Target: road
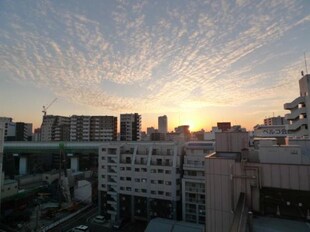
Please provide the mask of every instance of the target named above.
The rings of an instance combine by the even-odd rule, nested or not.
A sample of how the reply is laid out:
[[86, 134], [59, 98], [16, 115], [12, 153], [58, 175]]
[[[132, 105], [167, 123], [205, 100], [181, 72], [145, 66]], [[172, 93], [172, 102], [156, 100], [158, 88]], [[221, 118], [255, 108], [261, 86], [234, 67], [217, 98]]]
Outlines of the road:
[[[94, 217], [99, 214], [98, 213], [98, 207], [93, 207], [89, 209], [74, 217], [49, 231], [47, 232], [57, 232], [61, 231], [66, 232], [79, 225], [85, 225], [89, 226], [91, 232], [113, 232], [116, 230], [114, 230], [110, 227], [109, 222], [108, 222], [104, 224], [99, 224], [92, 222]], [[117, 231], [122, 232], [144, 232], [144, 231], [146, 227], [146, 223], [136, 222], [138, 223], [129, 223], [122, 228], [123, 229], [117, 230]]]

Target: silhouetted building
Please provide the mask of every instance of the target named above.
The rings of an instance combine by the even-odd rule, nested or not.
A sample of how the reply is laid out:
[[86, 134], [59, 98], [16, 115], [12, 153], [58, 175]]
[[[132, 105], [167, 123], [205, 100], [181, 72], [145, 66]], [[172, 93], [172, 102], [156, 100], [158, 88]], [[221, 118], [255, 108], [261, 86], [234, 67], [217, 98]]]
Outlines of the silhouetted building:
[[217, 122], [217, 128], [221, 130], [223, 132], [225, 132], [229, 130], [230, 128], [231, 130], [231, 122]]
[[132, 114], [121, 114], [120, 117], [120, 140], [123, 141], [137, 141], [141, 140], [141, 115], [137, 114], [139, 113], [136, 113]]

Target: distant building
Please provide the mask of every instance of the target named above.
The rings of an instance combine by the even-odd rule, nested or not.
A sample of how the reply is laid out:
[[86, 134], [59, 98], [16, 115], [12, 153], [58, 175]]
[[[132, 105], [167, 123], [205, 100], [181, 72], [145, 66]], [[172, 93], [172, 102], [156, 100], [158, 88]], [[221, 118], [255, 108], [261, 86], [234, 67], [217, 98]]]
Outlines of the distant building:
[[139, 113], [136, 113], [132, 114], [121, 114], [120, 117], [120, 140], [123, 141], [140, 141], [141, 139], [141, 115], [137, 114]]
[[204, 140], [211, 141], [215, 141], [215, 134], [218, 132], [222, 132], [222, 130], [221, 130], [217, 127], [212, 127], [212, 130], [209, 132], [205, 132], [204, 135]]
[[36, 128], [35, 130], [34, 128], [33, 138], [32, 136], [32, 141], [37, 141], [35, 142], [41, 141], [41, 128]]
[[275, 117], [271, 117], [267, 118], [264, 119], [264, 125], [267, 126], [282, 125], [287, 124], [287, 120], [283, 117], [279, 116]]
[[111, 116], [82, 116], [74, 115], [70, 117], [70, 141], [113, 141], [117, 140], [117, 117]]
[[223, 132], [225, 132], [229, 130], [230, 128], [231, 130], [231, 122], [217, 122], [217, 128]]
[[0, 127], [3, 127], [4, 129], [4, 140], [7, 141], [31, 141], [32, 139], [32, 123], [17, 122], [13, 122], [12, 118], [6, 117], [0, 117]]
[[16, 122], [16, 132], [15, 141], [31, 141], [32, 139], [32, 123]]
[[303, 76], [299, 81], [300, 96], [296, 98], [296, 99], [289, 103], [285, 103], [284, 105], [284, 109], [288, 110], [292, 111], [291, 112], [285, 115], [285, 119], [288, 120], [288, 124], [287, 124], [286, 128], [291, 136], [308, 136], [310, 135], [309, 131], [310, 127], [310, 95], [309, 97], [310, 91], [310, 74], [306, 74], [308, 75]]
[[162, 142], [158, 143], [150, 142], [112, 142], [104, 143], [99, 149], [98, 179], [99, 201], [99, 206], [100, 214], [110, 218], [113, 223], [120, 219], [134, 220], [136, 219], [149, 221], [151, 219], [157, 217], [172, 219], [181, 219], [181, 184], [182, 152], [182, 147], [176, 143], [172, 142]]
[[4, 130], [4, 140], [7, 141], [13, 141], [15, 140], [16, 132], [16, 125], [12, 120], [12, 118], [6, 117], [0, 117], [0, 128], [1, 126]]
[[54, 115], [44, 115], [43, 117], [43, 121], [41, 127], [41, 141], [69, 141], [70, 139], [70, 119], [69, 117]]
[[182, 135], [183, 136], [184, 136], [185, 141], [189, 141], [191, 136], [191, 134], [189, 128], [191, 126], [187, 125], [181, 125], [175, 128], [175, 132]]
[[168, 119], [166, 115], [162, 116], [159, 116], [158, 119], [158, 132], [161, 133], [167, 133], [168, 131]]

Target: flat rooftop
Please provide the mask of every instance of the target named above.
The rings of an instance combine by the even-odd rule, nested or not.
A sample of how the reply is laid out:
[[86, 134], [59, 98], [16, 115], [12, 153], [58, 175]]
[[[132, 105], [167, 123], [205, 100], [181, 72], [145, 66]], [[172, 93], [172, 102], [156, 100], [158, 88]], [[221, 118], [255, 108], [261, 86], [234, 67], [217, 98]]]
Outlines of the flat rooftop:
[[290, 232], [294, 231], [299, 232], [309, 232], [310, 230], [310, 223], [304, 222], [303, 221], [291, 220], [277, 218], [267, 217], [255, 217], [253, 221], [253, 227], [254, 232]]

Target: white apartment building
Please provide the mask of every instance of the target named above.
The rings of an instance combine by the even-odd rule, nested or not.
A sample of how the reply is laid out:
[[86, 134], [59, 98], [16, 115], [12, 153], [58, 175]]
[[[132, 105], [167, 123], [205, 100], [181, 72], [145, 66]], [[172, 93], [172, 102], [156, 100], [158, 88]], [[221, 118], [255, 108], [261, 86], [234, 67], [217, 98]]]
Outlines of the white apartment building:
[[121, 114], [120, 117], [120, 140], [123, 141], [140, 141], [141, 139], [141, 115], [140, 115], [136, 113], [132, 114]]
[[181, 213], [181, 187], [182, 147], [176, 143], [172, 142], [113, 142], [103, 144], [99, 149], [98, 176], [99, 203], [100, 213], [114, 221], [121, 219], [128, 220], [149, 220], [155, 217], [160, 217], [172, 219], [180, 219]]
[[285, 119], [288, 120], [287, 130], [291, 136], [309, 136], [310, 122], [310, 117], [306, 117], [310, 115], [310, 98], [309, 94], [310, 90], [310, 74], [306, 74], [308, 75], [303, 76], [299, 81], [300, 96], [296, 98], [296, 99], [289, 103], [285, 103], [284, 105], [284, 109], [292, 111], [290, 113], [285, 115]]
[[158, 132], [161, 133], [167, 133], [168, 131], [168, 119], [166, 115], [162, 116], [159, 116], [158, 119]]
[[214, 142], [206, 141], [192, 141], [186, 143], [185, 148], [185, 153], [183, 167], [184, 174], [182, 180], [182, 217], [184, 221], [189, 222], [200, 224], [205, 224], [206, 211], [205, 206], [206, 205], [205, 198], [205, 157], [214, 151]]
[[10, 140], [10, 138], [15, 138], [16, 134], [16, 125], [12, 120], [12, 118], [6, 117], [0, 117], [0, 128], [1, 126], [4, 130], [4, 140]]

